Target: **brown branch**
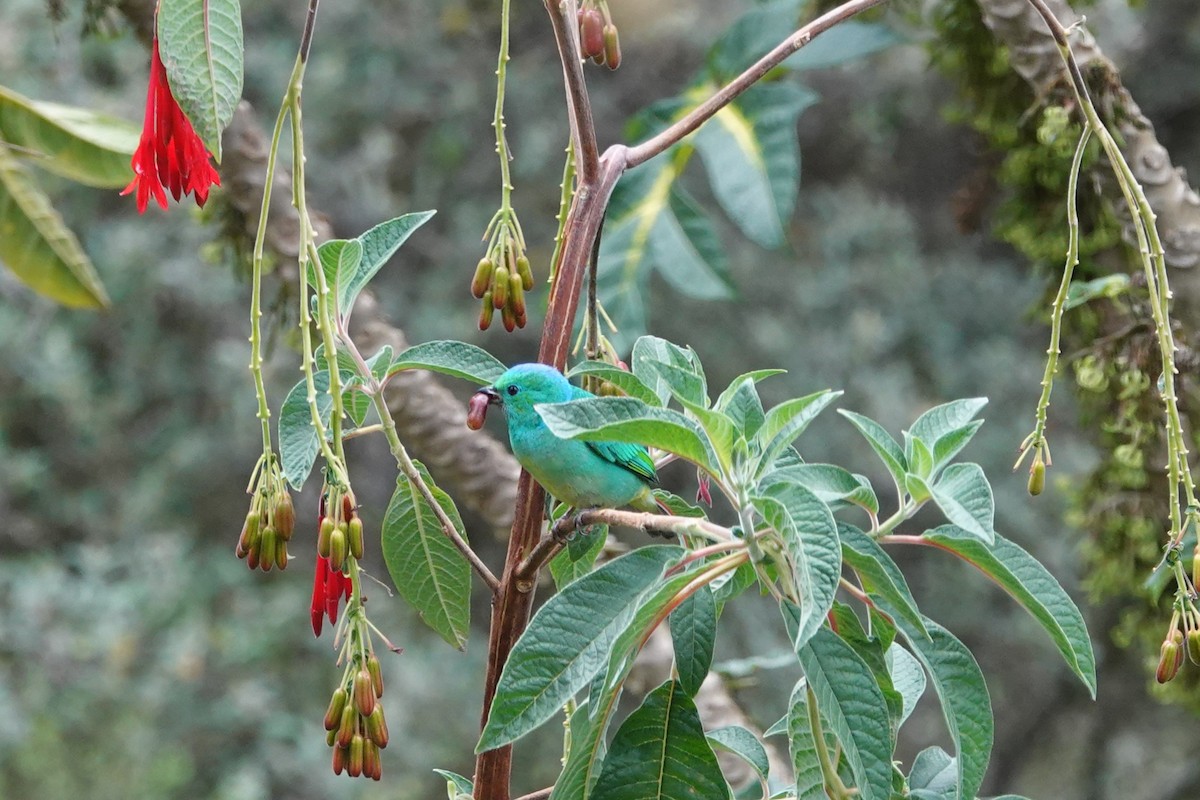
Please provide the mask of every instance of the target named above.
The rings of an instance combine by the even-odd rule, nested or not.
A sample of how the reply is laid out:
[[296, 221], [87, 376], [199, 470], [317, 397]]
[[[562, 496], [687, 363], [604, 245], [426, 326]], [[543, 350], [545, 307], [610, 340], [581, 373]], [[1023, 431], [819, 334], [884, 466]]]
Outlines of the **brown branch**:
[[544, 0], [552, 24], [563, 70], [569, 121], [578, 164], [577, 171], [582, 183], [593, 183], [598, 172], [599, 152], [591, 106], [587, 91], [575, 16], [577, 4], [574, 0], [566, 0], [560, 4], [557, 0]]
[[785, 60], [826, 30], [864, 11], [882, 4], [885, 0], [851, 0], [825, 13], [799, 29], [737, 77], [680, 120], [647, 141], [629, 149], [627, 168], [637, 166], [665, 151], [696, 129]]

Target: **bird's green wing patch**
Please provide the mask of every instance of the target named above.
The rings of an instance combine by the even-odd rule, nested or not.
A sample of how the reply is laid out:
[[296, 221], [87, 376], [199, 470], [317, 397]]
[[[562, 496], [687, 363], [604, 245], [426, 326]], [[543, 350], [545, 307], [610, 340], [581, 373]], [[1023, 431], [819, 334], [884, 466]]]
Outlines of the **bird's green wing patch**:
[[594, 452], [605, 459], [632, 472], [652, 484], [657, 483], [657, 476], [654, 464], [647, 451], [643, 446], [626, 442], [596, 441], [583, 442]]

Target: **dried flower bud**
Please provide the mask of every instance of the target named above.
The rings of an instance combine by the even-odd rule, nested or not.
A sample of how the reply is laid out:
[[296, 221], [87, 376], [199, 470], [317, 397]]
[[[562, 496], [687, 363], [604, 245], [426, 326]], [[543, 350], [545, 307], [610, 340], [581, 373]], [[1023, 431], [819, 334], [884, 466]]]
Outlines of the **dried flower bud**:
[[381, 669], [381, 665], [379, 660], [373, 652], [367, 659], [366, 667], [371, 677], [373, 689], [377, 697], [382, 697], [384, 690], [384, 686]]
[[522, 282], [522, 288], [526, 291], [532, 290], [534, 282], [530, 262], [526, 255], [522, 255], [517, 258], [516, 263], [517, 270]]
[[329, 557], [330, 567], [336, 572], [341, 571], [347, 552], [347, 536], [344, 524], [336, 527], [330, 535], [329, 552]]
[[278, 535], [285, 541], [290, 541], [294, 530], [295, 517], [293, 501], [289, 493], [285, 490], [280, 495], [275, 504], [274, 511], [274, 522]]
[[471, 284], [471, 292], [477, 298], [482, 298], [490, 286], [495, 265], [491, 258], [483, 257], [478, 263]]
[[260, 544], [260, 566], [263, 571], [270, 571], [275, 562], [276, 544], [277, 535], [273, 526], [269, 525], [262, 530]]
[[342, 714], [345, 708], [348, 695], [344, 688], [339, 687], [332, 695], [324, 720], [324, 726], [327, 731], [332, 731], [338, 728], [342, 719]]
[[317, 543], [317, 550], [320, 557], [329, 558], [330, 548], [331, 535], [335, 527], [333, 520], [328, 517], [323, 517], [320, 524]]
[[1157, 683], [1164, 684], [1172, 680], [1177, 674], [1180, 665], [1179, 656], [1180, 658], [1179, 646], [1172, 638], [1163, 642], [1160, 651], [1160, 658], [1156, 673]]
[[492, 287], [492, 296], [493, 306], [497, 309], [502, 309], [507, 305], [510, 284], [508, 268], [502, 266], [498, 266], [495, 271]]
[[479, 330], [486, 330], [490, 327], [494, 313], [494, 306], [492, 292], [489, 290], [482, 299], [482, 304], [478, 324]]
[[356, 731], [358, 715], [355, 706], [351, 703], [347, 702], [343, 709], [342, 714], [337, 733], [337, 744], [342, 747], [348, 746]]
[[364, 550], [364, 541], [363, 524], [361, 518], [357, 516], [348, 523], [348, 544], [350, 553], [357, 559], [362, 559]]
[[605, 61], [610, 70], [615, 70], [620, 66], [621, 60], [621, 53], [618, 32], [616, 26], [610, 23], [603, 27], [603, 42]]
[[[473, 430], [478, 430], [483, 427], [490, 401], [488, 396], [480, 392], [472, 395], [468, 402], [467, 427]], [[491, 311], [491, 307], [487, 305], [486, 310]]]
[[376, 707], [376, 697], [372, 681], [369, 672], [364, 668], [358, 671], [354, 678], [354, 688], [353, 695], [358, 712], [364, 717], [369, 717]]
[[354, 502], [351, 496], [348, 494], [342, 496], [342, 506], [343, 514], [342, 518], [343, 522], [347, 522], [351, 519], [355, 517], [355, 509]]
[[586, 58], [595, 58], [599, 56], [601, 60], [596, 63], [601, 63], [604, 55], [604, 19], [597, 8], [588, 8], [581, 11], [579, 18], [580, 35], [582, 55]]
[[372, 713], [368, 717], [366, 722], [367, 732], [371, 741], [380, 748], [384, 748], [388, 744], [389, 738], [389, 734], [387, 724], [383, 712], [382, 704], [377, 704]]

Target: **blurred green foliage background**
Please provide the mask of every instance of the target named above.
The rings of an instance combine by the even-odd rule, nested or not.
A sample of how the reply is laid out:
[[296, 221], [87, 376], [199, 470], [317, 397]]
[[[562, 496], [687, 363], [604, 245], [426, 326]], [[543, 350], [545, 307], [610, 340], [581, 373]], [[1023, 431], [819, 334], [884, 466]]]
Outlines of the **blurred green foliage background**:
[[[395, 598], [372, 602], [373, 618], [406, 652], [385, 662], [391, 739], [381, 785], [332, 776], [320, 720], [335, 674], [329, 639], [313, 640], [307, 619], [310, 565], [303, 544], [291, 569], [265, 577], [249, 573], [231, 553], [246, 506], [244, 483], [259, 451], [245, 325], [249, 291], [218, 232], [220, 196], [203, 215], [182, 208], [138, 217], [130, 199], [47, 180], [58, 206], [97, 265], [114, 303], [103, 314], [61, 310], [0, 273], [0, 798], [432, 798], [444, 796], [433, 766], [471, 773], [487, 631], [480, 626], [465, 655], [448, 649]], [[802, 188], [785, 249], [768, 253], [723, 227], [737, 297], [719, 304], [680, 298], [657, 279], [650, 283], [651, 332], [697, 348], [715, 386], [749, 368], [784, 367], [789, 373], [762, 385], [768, 402], [829, 387], [846, 389], [841, 405], [874, 417], [896, 433], [932, 404], [960, 396], [989, 396], [985, 425], [967, 455], [983, 464], [997, 490], [997, 529], [1035, 553], [1081, 599], [1078, 536], [1063, 523], [1063, 487], [1078, 482], [1097, 458], [1062, 380], [1051, 410], [1055, 461], [1050, 492], [1031, 502], [1010, 461], [1032, 421], [1047, 334], [1041, 311], [1055, 264], [1032, 265], [990, 237], [987, 224], [965, 234], [956, 226], [950, 199], [990, 157], [976, 133], [942, 121], [955, 87], [928, 66], [934, 34], [911, 1], [874, 20], [894, 28], [902, 42], [879, 56], [804, 76], [823, 99], [800, 118]], [[310, 199], [345, 237], [405, 211], [439, 209], [376, 283], [381, 304], [412, 340], [458, 338], [477, 342], [508, 362], [532, 358], [545, 289], [532, 293], [529, 330], [479, 334], [467, 285], [499, 193], [491, 129], [497, 9], [475, 0], [441, 3], [329, 3], [322, 7], [305, 92]], [[1145, 688], [1155, 653], [1114, 650], [1107, 634], [1119, 610], [1110, 605], [1087, 609], [1100, 663], [1100, 701], [1091, 704], [1034, 623], [980, 577], [936, 553], [900, 554], [920, 603], [975, 651], [993, 692], [998, 740], [986, 789], [1060, 799], [1200, 797], [1200, 764], [1184, 744], [1194, 740], [1195, 717], [1149, 700]], [[136, 121], [143, 103], [147, 54], [116, 11], [95, 0], [63, 0], [57, 22], [40, 0], [6, 0], [0, 8], [0, 82], [32, 97], [95, 107]], [[1200, 16], [1187, 0], [1165, 0], [1131, 12], [1120, 0], [1104, 0], [1088, 13], [1091, 26], [1179, 162], [1200, 174], [1196, 83], [1177, 78], [1200, 59]], [[541, 3], [516, 3], [507, 111], [517, 203], [540, 277], [550, 256], [565, 135], [559, 69]], [[630, 116], [687, 85], [708, 46], [749, 3], [693, 2], [669, 5], [612, 0], [625, 52], [620, 71], [589, 70], [601, 143], [619, 140]], [[304, 5], [270, 0], [246, 5], [246, 96], [264, 121], [273, 117], [295, 50]], [[888, 485], [869, 450], [845, 422], [828, 414], [801, 441], [806, 459], [839, 463]], [[719, 658], [783, 649], [783, 632], [751, 600], [722, 626]], [[395, 470], [381, 443], [357, 441], [351, 449], [368, 520], [381, 517]], [[559, 758], [553, 725], [518, 751], [517, 786], [526, 792], [553, 781]], [[295, 378], [290, 316], [275, 315], [268, 387], [277, 402]], [[765, 726], [795, 676], [758, 673], [741, 696]], [[940, 741], [941, 719], [931, 703], [914, 717], [914, 745]], [[479, 519], [468, 521], [487, 559], [499, 565], [503, 550]], [[312, 488], [297, 504], [301, 521], [316, 515]], [[694, 489], [683, 472], [667, 475], [682, 493]], [[85, 7], [100, 32], [81, 38]], [[692, 174], [688, 186], [705, 201], [706, 183]], [[486, 598], [479, 597], [476, 626], [486, 625]]]

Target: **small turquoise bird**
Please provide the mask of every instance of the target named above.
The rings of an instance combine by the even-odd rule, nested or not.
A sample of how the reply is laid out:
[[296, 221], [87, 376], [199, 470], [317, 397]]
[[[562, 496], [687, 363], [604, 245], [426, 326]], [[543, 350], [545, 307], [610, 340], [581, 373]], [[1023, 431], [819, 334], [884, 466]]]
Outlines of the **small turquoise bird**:
[[599, 507], [616, 508], [627, 505], [642, 511], [666, 510], [653, 496], [650, 488], [658, 482], [655, 466], [645, 447], [634, 443], [570, 440], [559, 438], [548, 428], [534, 407], [538, 404], [549, 404], [596, 397], [591, 393], [574, 386], [557, 370], [547, 365], [528, 363], [509, 368], [492, 386], [481, 388], [477, 394], [486, 396], [488, 403], [502, 406], [507, 419], [511, 449], [518, 461], [549, 494], [577, 509]]

